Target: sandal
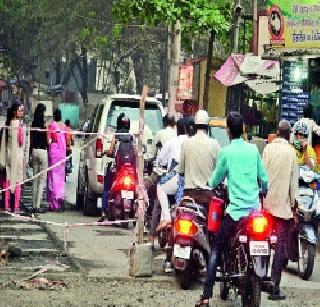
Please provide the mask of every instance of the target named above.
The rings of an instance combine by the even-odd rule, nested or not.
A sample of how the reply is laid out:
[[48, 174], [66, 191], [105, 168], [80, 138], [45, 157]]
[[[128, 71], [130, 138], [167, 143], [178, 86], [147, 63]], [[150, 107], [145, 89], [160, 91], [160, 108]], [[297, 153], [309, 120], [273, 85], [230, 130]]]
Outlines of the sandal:
[[201, 294], [200, 299], [196, 304], [195, 307], [209, 307], [209, 299], [204, 299], [203, 295], [202, 296]]

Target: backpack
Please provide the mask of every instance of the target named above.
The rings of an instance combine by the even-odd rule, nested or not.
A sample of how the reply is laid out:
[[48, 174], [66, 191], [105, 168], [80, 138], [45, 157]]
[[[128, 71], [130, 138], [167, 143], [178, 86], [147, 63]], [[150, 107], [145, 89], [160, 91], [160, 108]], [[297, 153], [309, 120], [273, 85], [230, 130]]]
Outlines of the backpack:
[[119, 146], [115, 157], [116, 167], [118, 171], [121, 167], [121, 166], [125, 164], [129, 164], [133, 166], [135, 170], [136, 165], [135, 148], [134, 150], [133, 138], [130, 134], [125, 136], [118, 136]]

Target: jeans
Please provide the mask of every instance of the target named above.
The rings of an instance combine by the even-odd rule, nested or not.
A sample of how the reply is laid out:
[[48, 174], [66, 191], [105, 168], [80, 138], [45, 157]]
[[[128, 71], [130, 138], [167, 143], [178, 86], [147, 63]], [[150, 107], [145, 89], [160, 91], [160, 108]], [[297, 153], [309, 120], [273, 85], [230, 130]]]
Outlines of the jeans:
[[[48, 154], [47, 150], [41, 149], [33, 149], [32, 153], [33, 173], [35, 175], [47, 169], [48, 167]], [[35, 209], [39, 209], [43, 195], [44, 188], [46, 183], [47, 174], [46, 172], [34, 179], [33, 184], [33, 208]]]
[[206, 299], [212, 298], [213, 290], [214, 283], [215, 283], [218, 260], [219, 258], [220, 260], [223, 249], [224, 244], [229, 241], [235, 232], [236, 228], [238, 222], [235, 221], [227, 214], [224, 218], [220, 229], [212, 245], [211, 255], [209, 261], [207, 269], [207, 275], [206, 280], [204, 285], [203, 298]]
[[277, 242], [275, 246], [275, 252], [272, 267], [271, 275], [271, 279], [273, 283], [274, 289], [275, 292], [279, 291], [280, 283], [281, 281], [282, 269], [285, 258], [285, 249], [289, 234], [291, 224], [291, 220], [287, 220], [275, 217], [273, 217], [273, 221], [274, 225], [273, 227], [276, 233], [277, 238]]
[[114, 174], [111, 169], [111, 165], [110, 163], [107, 167], [107, 170], [104, 179], [104, 187], [102, 195], [102, 212], [105, 213], [107, 212], [107, 202], [108, 192], [110, 191], [113, 181]]

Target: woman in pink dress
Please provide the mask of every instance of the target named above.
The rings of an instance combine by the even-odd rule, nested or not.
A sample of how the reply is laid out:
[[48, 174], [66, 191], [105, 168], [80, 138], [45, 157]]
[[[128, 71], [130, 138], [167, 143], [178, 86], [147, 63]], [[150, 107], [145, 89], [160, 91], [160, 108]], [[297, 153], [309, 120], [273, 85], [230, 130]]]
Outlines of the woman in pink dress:
[[47, 182], [47, 199], [49, 203], [51, 211], [60, 211], [63, 206], [65, 198], [65, 168], [66, 148], [66, 133], [67, 129], [65, 125], [61, 120], [62, 120], [61, 112], [58, 108], [54, 113], [54, 120], [48, 127], [48, 166], [50, 167], [57, 164], [52, 170], [48, 171]]

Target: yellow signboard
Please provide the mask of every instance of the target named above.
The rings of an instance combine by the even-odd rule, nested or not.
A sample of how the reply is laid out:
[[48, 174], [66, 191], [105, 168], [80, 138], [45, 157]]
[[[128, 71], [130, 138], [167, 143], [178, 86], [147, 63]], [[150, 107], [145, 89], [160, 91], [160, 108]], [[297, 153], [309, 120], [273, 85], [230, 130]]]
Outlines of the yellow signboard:
[[268, 15], [269, 21], [269, 30], [270, 44], [274, 47], [281, 47], [299, 49], [320, 48], [320, 0], [267, 0]]

